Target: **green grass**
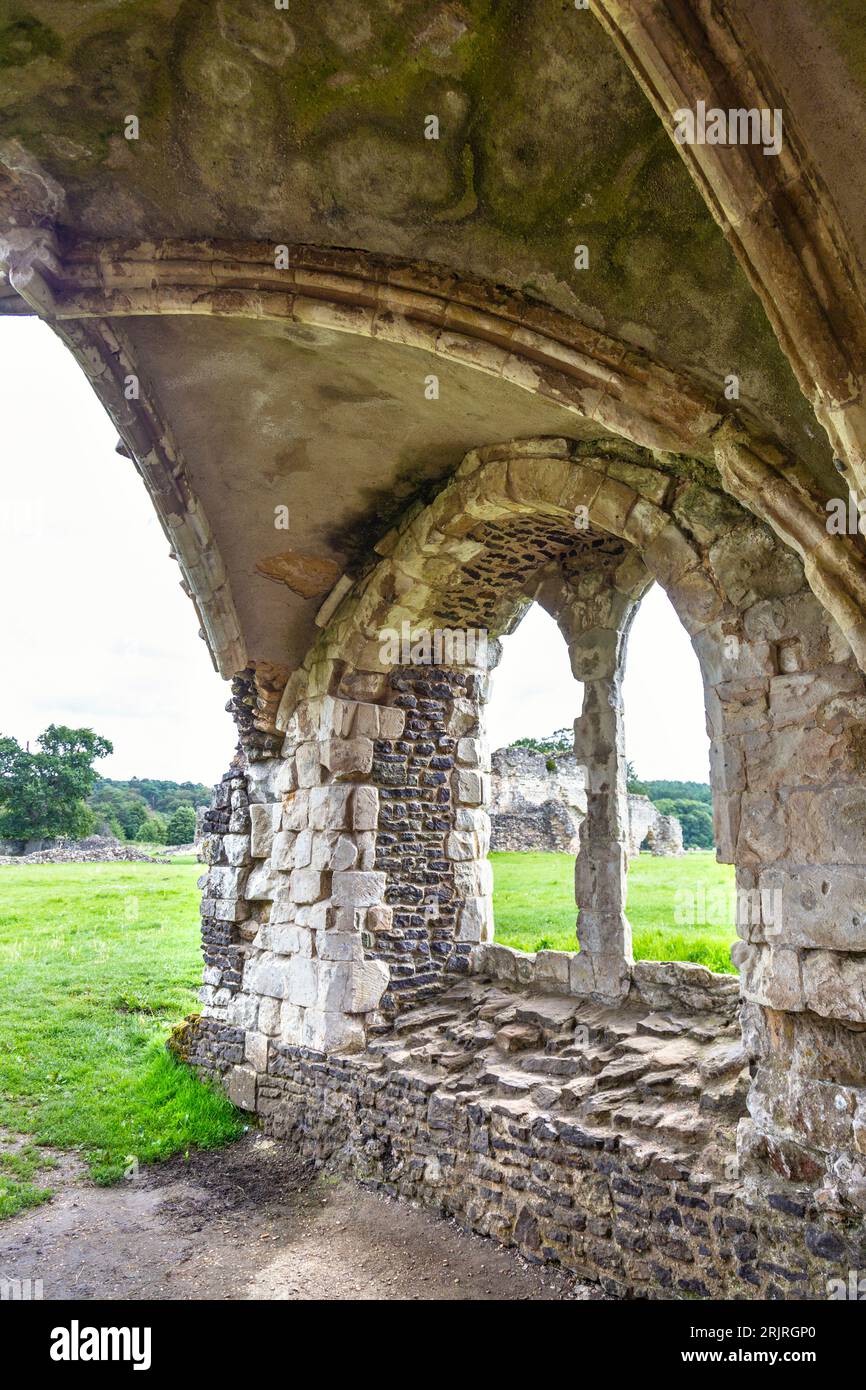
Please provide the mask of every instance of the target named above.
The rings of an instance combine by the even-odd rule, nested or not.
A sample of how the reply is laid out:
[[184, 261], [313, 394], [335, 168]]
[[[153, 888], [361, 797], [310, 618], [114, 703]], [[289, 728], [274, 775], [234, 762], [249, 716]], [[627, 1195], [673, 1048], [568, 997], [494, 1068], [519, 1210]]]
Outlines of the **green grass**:
[[244, 1126], [239, 1112], [165, 1052], [163, 1043], [172, 1025], [196, 1007], [201, 964], [197, 917], [199, 864], [118, 864], [13, 866], [0, 868], [0, 1127], [29, 1136], [32, 1145], [12, 1156], [0, 1154], [0, 1215], [42, 1199], [36, 1182], [40, 1144], [81, 1151], [96, 1182], [114, 1182], [132, 1162], [156, 1161], [191, 1146], [212, 1147], [236, 1138]]
[[[716, 863], [713, 852], [691, 852], [680, 858], [654, 857], [645, 853], [632, 862], [629, 871], [627, 913], [633, 929], [634, 953], [637, 959], [694, 961], [717, 971], [735, 972], [729, 956], [730, 944], [735, 940], [733, 895], [734, 867]], [[495, 853], [490, 856], [494, 871], [495, 940], [522, 950], [553, 949], [576, 950], [573, 855], [532, 853]]]

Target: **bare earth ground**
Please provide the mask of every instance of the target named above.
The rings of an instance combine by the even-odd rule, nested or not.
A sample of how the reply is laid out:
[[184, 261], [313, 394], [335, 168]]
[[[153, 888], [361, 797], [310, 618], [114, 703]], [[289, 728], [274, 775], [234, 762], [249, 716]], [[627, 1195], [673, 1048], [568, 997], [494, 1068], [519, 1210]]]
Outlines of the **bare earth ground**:
[[531, 1265], [493, 1241], [461, 1231], [454, 1222], [340, 1180], [314, 1175], [298, 1161], [290, 1147], [251, 1133], [228, 1148], [176, 1158], [108, 1189], [90, 1183], [78, 1158], [55, 1153], [59, 1165], [44, 1176], [56, 1194], [51, 1202], [24, 1212], [0, 1225], [0, 1277], [42, 1280], [45, 1299], [520, 1300], [598, 1299], [599, 1291], [551, 1268]]

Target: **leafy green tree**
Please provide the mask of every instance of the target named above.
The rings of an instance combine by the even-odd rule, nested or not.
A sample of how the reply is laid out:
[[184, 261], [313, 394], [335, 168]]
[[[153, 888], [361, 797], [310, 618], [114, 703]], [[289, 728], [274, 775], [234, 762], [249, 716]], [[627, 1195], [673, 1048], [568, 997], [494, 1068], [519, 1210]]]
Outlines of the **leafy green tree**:
[[38, 752], [30, 752], [11, 737], [0, 737], [0, 833], [11, 838], [46, 838], [64, 835], [78, 837], [91, 833], [95, 816], [85, 803], [98, 779], [92, 763], [114, 751], [112, 744], [88, 728], [74, 728], [51, 724], [37, 740]]
[[647, 785], [639, 779], [635, 766], [631, 761], [627, 761], [626, 766], [627, 788], [628, 792], [634, 794], [649, 795]]
[[574, 733], [572, 727], [555, 730], [552, 734], [542, 737], [523, 737], [512, 742], [511, 747], [520, 747], [550, 755], [565, 753], [572, 753], [574, 748]]
[[683, 833], [683, 843], [686, 848], [712, 848], [714, 844], [713, 826], [711, 810], [704, 802], [683, 798], [661, 797], [654, 802], [658, 810], [664, 814], [676, 816], [681, 822]]
[[139, 799], [130, 803], [122, 814], [121, 823], [128, 839], [135, 840], [141, 827], [148, 818], [148, 810], [146, 804]]
[[656, 805], [661, 798], [670, 799], [702, 802], [711, 807], [712, 803], [712, 792], [709, 784], [689, 781], [659, 780], [646, 780], [647, 793]]
[[166, 829], [166, 843], [170, 845], [188, 844], [193, 841], [195, 835], [196, 815], [194, 809], [187, 805], [179, 805], [169, 818]]
[[136, 842], [141, 843], [162, 844], [166, 843], [166, 824], [164, 818], [156, 813], [145, 818], [135, 836]]

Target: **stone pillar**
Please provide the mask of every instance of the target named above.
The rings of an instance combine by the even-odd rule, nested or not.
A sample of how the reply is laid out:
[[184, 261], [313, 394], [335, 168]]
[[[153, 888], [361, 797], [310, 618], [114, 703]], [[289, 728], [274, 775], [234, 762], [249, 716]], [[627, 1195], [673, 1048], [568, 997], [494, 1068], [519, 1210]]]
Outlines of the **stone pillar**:
[[575, 757], [586, 770], [587, 815], [580, 832], [580, 847], [575, 866], [575, 895], [579, 912], [577, 934], [580, 947], [577, 978], [590, 993], [617, 1000], [628, 990], [633, 962], [631, 929], [625, 914], [628, 855], [628, 809], [623, 714], [621, 693], [625, 639], [616, 631], [598, 631], [584, 635], [570, 648], [575, 676], [584, 678], [584, 701], [582, 713], [575, 723]]

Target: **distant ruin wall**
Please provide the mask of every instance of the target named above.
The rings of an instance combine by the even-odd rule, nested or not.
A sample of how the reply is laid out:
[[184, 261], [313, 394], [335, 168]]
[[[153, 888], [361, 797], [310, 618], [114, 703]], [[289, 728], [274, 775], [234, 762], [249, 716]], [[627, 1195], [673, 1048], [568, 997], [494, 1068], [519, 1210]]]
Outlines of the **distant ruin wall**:
[[[520, 746], [497, 749], [491, 760], [491, 847], [494, 851], [517, 852], [557, 852], [577, 854], [580, 826], [586, 815], [587, 802], [584, 772], [571, 754], [546, 755]], [[649, 848], [656, 854], [675, 855], [683, 853], [682, 830], [676, 817], [662, 815], [646, 796], [633, 794], [628, 796], [629, 818], [628, 852], [632, 857], [638, 854], [644, 841], [649, 839]]]

